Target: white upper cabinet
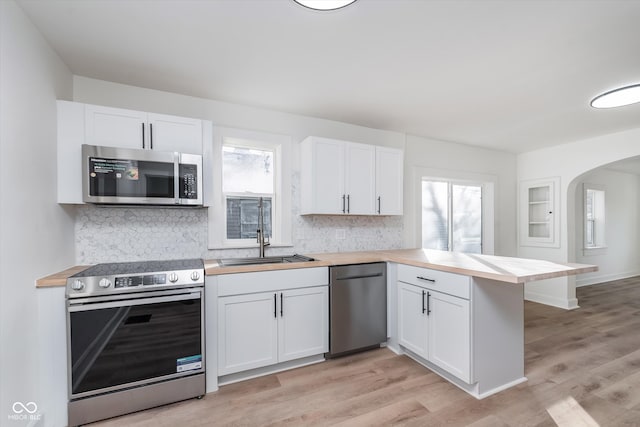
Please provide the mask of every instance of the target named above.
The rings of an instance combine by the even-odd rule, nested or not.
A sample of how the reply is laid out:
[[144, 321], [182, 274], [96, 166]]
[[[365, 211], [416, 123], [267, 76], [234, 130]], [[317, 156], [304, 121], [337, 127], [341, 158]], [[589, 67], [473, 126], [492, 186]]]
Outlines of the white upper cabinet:
[[384, 147], [376, 147], [376, 177], [375, 181], [376, 185], [376, 213], [382, 215], [403, 215], [403, 172], [404, 156], [402, 150]]
[[196, 119], [100, 106], [86, 104], [85, 109], [85, 143], [94, 145], [138, 149], [151, 149], [161, 151], [174, 151], [193, 154], [202, 154], [202, 121]]
[[301, 144], [301, 194], [302, 214], [402, 215], [403, 174], [402, 172], [403, 152], [395, 149], [318, 137], [308, 137]]
[[319, 214], [337, 214], [346, 213], [345, 188], [345, 159], [344, 142], [323, 138], [307, 138], [301, 145], [302, 170], [301, 175], [301, 192], [302, 214], [314, 213]]
[[559, 226], [558, 222], [559, 194], [559, 187], [560, 181], [558, 177], [544, 179], [523, 181], [520, 183], [520, 245], [526, 246], [559, 247]]
[[85, 141], [82, 143], [93, 145], [137, 149], [147, 148], [145, 131], [147, 118], [147, 113], [131, 110], [113, 108], [93, 105], [84, 105], [85, 117], [84, 116], [85, 131]]
[[369, 215], [374, 214], [375, 188], [375, 147], [370, 145], [351, 143], [345, 143], [345, 178], [346, 214]]
[[58, 101], [57, 105], [58, 121], [57, 147], [58, 181], [58, 203], [82, 204], [82, 163], [81, 148], [82, 144], [134, 149], [143, 149], [194, 154], [202, 154], [204, 140], [211, 137], [211, 122], [196, 119], [151, 113], [65, 101]]
[[163, 151], [177, 151], [182, 153], [197, 154], [202, 154], [203, 148], [203, 129], [201, 120], [189, 118], [150, 113], [148, 114], [149, 136], [149, 148], [154, 150]]

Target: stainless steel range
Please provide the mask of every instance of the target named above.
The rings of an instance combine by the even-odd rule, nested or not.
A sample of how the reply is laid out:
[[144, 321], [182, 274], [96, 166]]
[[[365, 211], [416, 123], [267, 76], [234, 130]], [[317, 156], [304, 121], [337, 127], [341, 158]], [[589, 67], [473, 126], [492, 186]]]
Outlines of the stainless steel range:
[[78, 425], [177, 401], [205, 395], [204, 294], [204, 268], [202, 259], [99, 264], [67, 279], [67, 316], [69, 425]]

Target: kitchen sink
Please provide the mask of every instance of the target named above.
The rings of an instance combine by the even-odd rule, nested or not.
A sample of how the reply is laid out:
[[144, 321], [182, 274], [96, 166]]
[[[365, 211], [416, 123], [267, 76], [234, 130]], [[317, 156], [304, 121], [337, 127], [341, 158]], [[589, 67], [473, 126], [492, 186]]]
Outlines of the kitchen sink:
[[218, 262], [220, 266], [236, 266], [249, 265], [272, 264], [294, 263], [314, 261], [314, 258], [307, 257], [302, 255], [295, 254], [290, 256], [254, 257], [256, 258], [235, 258], [219, 259]]

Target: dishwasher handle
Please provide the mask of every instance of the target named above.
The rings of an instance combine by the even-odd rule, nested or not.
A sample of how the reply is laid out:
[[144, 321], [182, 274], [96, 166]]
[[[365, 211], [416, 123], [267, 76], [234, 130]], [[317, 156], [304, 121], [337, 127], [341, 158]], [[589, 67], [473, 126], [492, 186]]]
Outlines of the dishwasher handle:
[[346, 280], [361, 279], [369, 278], [382, 277], [383, 273], [381, 271], [380, 273], [368, 274], [362, 274], [350, 276], [336, 277], [335, 280], [338, 281]]

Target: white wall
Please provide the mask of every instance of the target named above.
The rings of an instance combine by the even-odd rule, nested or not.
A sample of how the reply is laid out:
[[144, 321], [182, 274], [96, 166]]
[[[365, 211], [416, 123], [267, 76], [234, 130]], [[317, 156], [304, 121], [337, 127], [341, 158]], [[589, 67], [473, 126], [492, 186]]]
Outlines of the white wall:
[[[41, 386], [43, 377], [51, 376], [52, 372], [42, 372], [38, 358], [50, 351], [39, 340], [36, 279], [74, 264], [73, 215], [56, 203], [56, 98], [72, 98], [72, 77], [70, 72], [13, 0], [0, 1], [0, 263], [0, 425], [27, 425], [27, 421], [11, 420], [13, 402], [33, 402], [38, 405], [39, 413], [45, 413], [49, 407], [46, 392]], [[64, 305], [61, 301], [55, 312], [64, 314]], [[63, 425], [59, 422], [50, 425]]]
[[[575, 193], [575, 262], [599, 265], [599, 271], [582, 275], [576, 281], [577, 286], [586, 285], [640, 275], [640, 240], [638, 236], [640, 229], [640, 213], [638, 209], [640, 201], [640, 175], [599, 168], [578, 178]], [[606, 248], [583, 249], [584, 236], [584, 200], [583, 183], [599, 185], [605, 192], [605, 242]]]
[[[560, 200], [559, 213], [560, 240], [558, 248], [543, 248], [518, 246], [518, 256], [522, 257], [564, 262], [575, 262], [575, 229], [573, 225], [576, 220], [574, 199], [575, 195], [576, 178], [586, 172], [616, 161], [640, 155], [640, 128], [634, 129], [524, 153], [517, 156], [518, 181], [554, 177], [560, 177]], [[525, 299], [570, 309], [578, 306], [575, 291], [575, 276], [560, 278], [530, 283], [525, 286]]]
[[488, 181], [494, 183], [494, 251], [495, 255], [516, 256], [516, 156], [513, 154], [413, 136], [407, 136], [405, 152], [405, 202], [404, 206], [405, 218], [404, 234], [405, 246], [416, 247], [416, 234], [418, 234], [421, 208], [421, 201], [419, 197], [421, 177], [425, 175], [456, 179]]

